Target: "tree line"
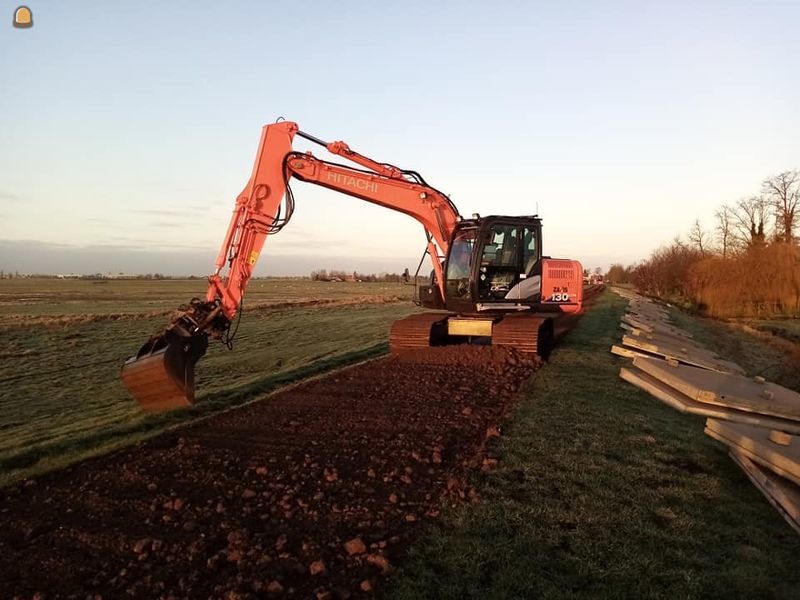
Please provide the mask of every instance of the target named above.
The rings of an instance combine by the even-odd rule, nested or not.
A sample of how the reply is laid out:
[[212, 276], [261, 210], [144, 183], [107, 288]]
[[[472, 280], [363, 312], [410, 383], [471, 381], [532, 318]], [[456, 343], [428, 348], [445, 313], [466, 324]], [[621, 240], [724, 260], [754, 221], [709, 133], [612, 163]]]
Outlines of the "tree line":
[[712, 316], [723, 317], [750, 316], [800, 316], [800, 248], [797, 235], [800, 217], [797, 209], [800, 202], [800, 171], [794, 170], [764, 178], [759, 193], [722, 206], [715, 212], [713, 229], [706, 229], [697, 218], [692, 224], [685, 240], [680, 237], [654, 251], [649, 258], [637, 264], [625, 267], [620, 264], [612, 265], [606, 277], [610, 283], [632, 283], [644, 294], [688, 305]]
[[366, 282], [389, 282], [393, 283], [404, 282], [408, 282], [410, 277], [408, 269], [402, 274], [393, 273], [365, 274], [356, 271], [350, 272], [339, 270], [332, 270], [321, 269], [312, 271], [309, 277], [313, 281], [322, 281], [329, 282], [333, 281]]

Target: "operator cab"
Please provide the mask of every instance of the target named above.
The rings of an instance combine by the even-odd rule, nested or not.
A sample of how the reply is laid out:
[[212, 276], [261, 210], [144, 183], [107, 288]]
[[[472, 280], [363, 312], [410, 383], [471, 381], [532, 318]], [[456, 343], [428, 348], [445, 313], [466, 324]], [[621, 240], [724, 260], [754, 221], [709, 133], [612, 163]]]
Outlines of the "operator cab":
[[423, 306], [430, 308], [443, 308], [455, 312], [478, 312], [490, 310], [516, 310], [522, 305], [530, 305], [541, 300], [541, 284], [540, 269], [542, 224], [537, 216], [508, 217], [490, 216], [461, 221], [454, 232], [444, 266], [446, 298], [440, 300], [436, 284], [422, 288], [420, 296]]

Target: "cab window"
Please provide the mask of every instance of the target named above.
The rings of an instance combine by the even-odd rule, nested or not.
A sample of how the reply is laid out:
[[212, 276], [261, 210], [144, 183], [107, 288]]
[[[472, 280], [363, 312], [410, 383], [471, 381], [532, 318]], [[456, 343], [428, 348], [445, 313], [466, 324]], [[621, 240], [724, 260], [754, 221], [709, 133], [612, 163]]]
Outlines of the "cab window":
[[480, 271], [478, 283], [478, 295], [480, 300], [502, 300], [519, 279], [519, 273], [521, 256], [520, 252], [519, 225], [498, 224], [491, 226], [485, 234], [481, 256]]
[[494, 226], [489, 230], [484, 247], [481, 262], [481, 266], [491, 266], [501, 268], [511, 268], [516, 269], [518, 264], [517, 245], [517, 231], [518, 227], [514, 225], [498, 225]]
[[539, 257], [535, 230], [525, 227], [523, 230], [523, 269], [521, 272], [529, 276], [533, 268]]
[[445, 284], [448, 297], [455, 298], [471, 298], [469, 282], [472, 265], [472, 255], [477, 236], [477, 229], [464, 229], [457, 233], [451, 246], [448, 260]]

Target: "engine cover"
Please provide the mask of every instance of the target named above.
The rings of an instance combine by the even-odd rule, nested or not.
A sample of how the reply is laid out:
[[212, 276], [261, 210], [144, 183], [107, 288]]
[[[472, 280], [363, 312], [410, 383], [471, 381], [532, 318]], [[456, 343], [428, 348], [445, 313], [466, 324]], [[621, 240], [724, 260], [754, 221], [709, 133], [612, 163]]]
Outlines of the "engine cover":
[[583, 290], [583, 271], [581, 263], [575, 260], [546, 258], [542, 260], [542, 285], [541, 290], [542, 296], [541, 301], [542, 305], [557, 306], [563, 313], [571, 313], [580, 312], [582, 308]]

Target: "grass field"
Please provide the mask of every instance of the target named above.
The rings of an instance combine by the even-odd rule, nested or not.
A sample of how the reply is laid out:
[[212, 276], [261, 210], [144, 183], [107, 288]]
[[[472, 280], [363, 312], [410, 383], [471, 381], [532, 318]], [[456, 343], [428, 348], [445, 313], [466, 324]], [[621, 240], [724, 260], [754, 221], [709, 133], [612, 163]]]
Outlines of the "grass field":
[[[699, 318], [677, 311], [672, 311], [672, 318], [676, 324], [693, 334], [698, 341], [723, 357], [739, 363], [749, 375], [760, 375], [769, 380], [800, 392], [800, 345], [796, 342], [792, 343], [790, 337], [766, 335], [750, 335], [740, 327], [741, 323], [734, 321], [729, 322], [710, 318]], [[754, 323], [749, 323], [750, 328], [758, 329]]]
[[[137, 315], [146, 316], [173, 310], [193, 297], [203, 297], [207, 288], [206, 280], [105, 280], [45, 279], [13, 279], [0, 281], [0, 327], [14, 318], [17, 323], [22, 319], [29, 320], [33, 317], [47, 317], [95, 315]], [[350, 299], [366, 295], [385, 295], [411, 299], [412, 287], [398, 284], [335, 282], [318, 282], [296, 279], [255, 279], [250, 282], [245, 299], [245, 308], [283, 303], [287, 301], [299, 302], [323, 299], [330, 301]]]
[[774, 319], [746, 320], [745, 323], [751, 327], [783, 338], [796, 343], [800, 343], [800, 318], [785, 318], [783, 319]]
[[98, 285], [86, 280], [0, 280], [0, 331], [4, 340], [0, 350], [0, 485], [72, 462], [82, 457], [124, 445], [176, 423], [231, 406], [276, 386], [384, 352], [390, 322], [414, 311], [408, 286], [374, 283], [322, 283], [292, 280], [257, 280], [252, 283], [245, 304], [245, 312], [232, 353], [220, 343], [213, 344], [197, 368], [198, 405], [189, 410], [154, 416], [142, 412], [122, 387], [119, 377], [120, 364], [154, 333], [166, 325], [169, 312], [204, 290], [203, 281], [113, 281]]
[[409, 560], [395, 579], [387, 597], [396, 599], [429, 598], [554, 598], [797, 598], [800, 587], [800, 539], [730, 460], [722, 446], [703, 435], [703, 418], [680, 414], [619, 379], [617, 373], [626, 360], [610, 355], [609, 348], [618, 338], [623, 301], [606, 292], [553, 355], [551, 362], [529, 382], [496, 450], [501, 459], [498, 468], [473, 480], [483, 502], [450, 510], [427, 535], [413, 544]]

